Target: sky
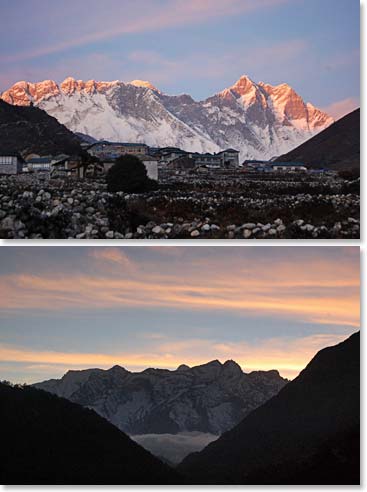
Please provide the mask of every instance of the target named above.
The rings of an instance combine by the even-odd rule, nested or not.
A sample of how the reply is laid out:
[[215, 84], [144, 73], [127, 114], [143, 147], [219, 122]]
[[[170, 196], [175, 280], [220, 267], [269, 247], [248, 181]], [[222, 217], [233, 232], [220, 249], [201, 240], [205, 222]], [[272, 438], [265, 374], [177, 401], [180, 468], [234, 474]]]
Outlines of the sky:
[[100, 0], [65, 0], [58, 2], [43, 0], [0, 0], [0, 12], [3, 26], [10, 26], [0, 31], [0, 92], [20, 80], [35, 82], [49, 78], [60, 82], [70, 75], [77, 79], [114, 80], [130, 81], [134, 79], [148, 80], [162, 91], [171, 94], [188, 93], [200, 101], [232, 85], [244, 73], [256, 82], [262, 81], [275, 85], [285, 82], [291, 85], [303, 98], [337, 118], [359, 106], [359, 19], [360, 3], [356, 0]]
[[15, 382], [33, 382], [61, 376], [68, 370], [94, 367], [109, 368], [117, 364], [135, 372], [151, 366], [175, 370], [182, 363], [193, 366], [217, 359], [222, 362], [231, 359], [239, 363], [244, 371], [277, 369], [283, 377], [294, 378], [320, 349], [338, 343], [359, 329], [359, 247], [235, 247], [141, 247], [137, 246], [111, 247], [4, 247], [0, 247], [0, 379]]

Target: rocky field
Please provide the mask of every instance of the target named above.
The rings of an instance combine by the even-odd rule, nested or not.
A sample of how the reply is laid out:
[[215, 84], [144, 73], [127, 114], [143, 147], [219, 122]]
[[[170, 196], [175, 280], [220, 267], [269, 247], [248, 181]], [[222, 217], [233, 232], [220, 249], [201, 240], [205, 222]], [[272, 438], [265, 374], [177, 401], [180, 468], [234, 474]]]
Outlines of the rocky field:
[[279, 175], [263, 176], [254, 174], [250, 176], [219, 175], [203, 176], [167, 176], [163, 178], [157, 191], [136, 195], [121, 193], [108, 193], [103, 178], [78, 180], [72, 179], [42, 179], [34, 175], [4, 176], [0, 178], [0, 237], [13, 239], [61, 239], [65, 238], [88, 239], [177, 239], [190, 238], [207, 239], [220, 238], [224, 239], [359, 238], [360, 233], [359, 212], [360, 205], [359, 180], [348, 181], [332, 176], [305, 175], [301, 176]]

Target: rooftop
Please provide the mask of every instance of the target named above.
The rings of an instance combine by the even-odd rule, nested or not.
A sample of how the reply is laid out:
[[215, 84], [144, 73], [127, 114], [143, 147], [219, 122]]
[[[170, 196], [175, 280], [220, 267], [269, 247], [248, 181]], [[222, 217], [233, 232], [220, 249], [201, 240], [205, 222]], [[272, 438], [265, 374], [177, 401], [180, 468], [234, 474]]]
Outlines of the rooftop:
[[51, 157], [41, 157], [35, 158], [37, 157], [27, 160], [28, 165], [29, 164], [43, 164], [50, 163], [52, 159]]
[[279, 166], [283, 167], [285, 166], [292, 167], [305, 167], [305, 165], [304, 163], [296, 162], [274, 162], [270, 165], [273, 167], [275, 166]]
[[146, 147], [148, 146], [144, 143], [143, 143], [135, 142], [137, 143], [125, 142], [118, 142], [102, 141], [98, 141], [91, 144], [89, 148], [91, 148], [98, 145], [102, 145], [119, 146], [131, 147], [140, 146]]

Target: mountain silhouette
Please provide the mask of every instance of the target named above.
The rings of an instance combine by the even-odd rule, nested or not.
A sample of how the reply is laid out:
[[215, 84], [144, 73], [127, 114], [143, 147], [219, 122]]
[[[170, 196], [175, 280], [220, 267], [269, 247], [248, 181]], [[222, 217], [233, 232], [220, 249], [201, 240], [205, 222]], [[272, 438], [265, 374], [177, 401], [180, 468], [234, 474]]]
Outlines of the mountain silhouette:
[[28, 387], [15, 387], [0, 383], [0, 432], [2, 443], [0, 454], [0, 483], [11, 485], [50, 484], [54, 485], [91, 484], [109, 485], [114, 484], [180, 484], [179, 476], [168, 465], [164, 464], [132, 440], [125, 434], [91, 410], [41, 390]]
[[309, 485], [313, 484], [344, 485], [359, 484], [360, 454], [360, 334], [356, 333], [345, 341], [335, 346], [323, 349], [317, 354], [295, 380], [289, 383], [274, 397], [246, 417], [236, 426], [198, 453], [193, 453], [185, 458], [177, 469], [186, 475], [190, 483], [211, 484], [296, 484]]
[[83, 153], [79, 138], [54, 118], [41, 109], [36, 107], [28, 106], [30, 107], [13, 106], [0, 99], [0, 152], [16, 152], [25, 156], [32, 153], [41, 155], [72, 154], [79, 155]]
[[276, 161], [300, 161], [311, 167], [321, 168], [323, 167], [336, 170], [350, 170], [360, 167], [360, 109], [356, 109], [331, 125], [299, 146], [284, 155], [280, 156]]

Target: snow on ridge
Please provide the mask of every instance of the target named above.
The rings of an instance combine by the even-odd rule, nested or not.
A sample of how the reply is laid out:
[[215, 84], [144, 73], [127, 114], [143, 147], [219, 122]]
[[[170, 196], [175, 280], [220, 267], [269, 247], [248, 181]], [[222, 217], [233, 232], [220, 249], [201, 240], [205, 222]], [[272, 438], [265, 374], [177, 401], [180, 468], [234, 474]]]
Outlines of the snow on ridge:
[[136, 80], [126, 83], [121, 81], [103, 82], [77, 80], [70, 76], [59, 84], [51, 80], [35, 83], [20, 81], [0, 96], [9, 104], [22, 105], [36, 104], [73, 131], [85, 133], [97, 139], [132, 141], [141, 141], [152, 146], [177, 146], [189, 151], [214, 152], [231, 147], [240, 151], [240, 158], [258, 158], [265, 159], [288, 152], [331, 124], [334, 120], [310, 103], [306, 104], [298, 94], [286, 83], [275, 86], [261, 82], [257, 84], [244, 74], [230, 87], [203, 101], [195, 101], [190, 97], [182, 103], [180, 96], [170, 96], [163, 94], [148, 81]]

